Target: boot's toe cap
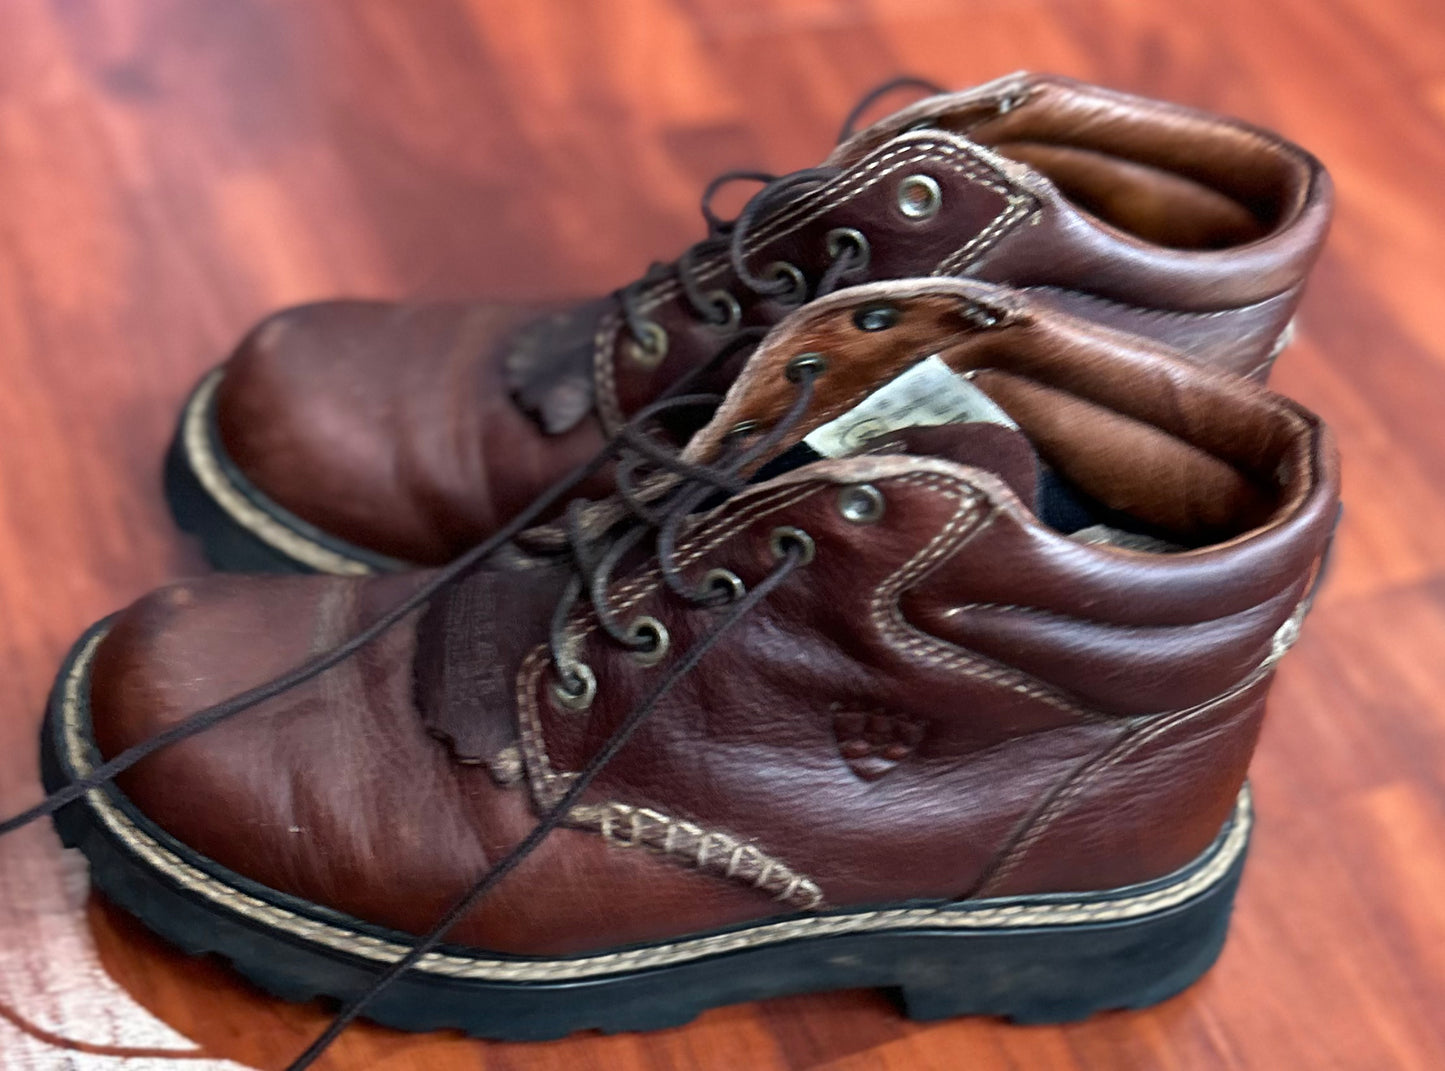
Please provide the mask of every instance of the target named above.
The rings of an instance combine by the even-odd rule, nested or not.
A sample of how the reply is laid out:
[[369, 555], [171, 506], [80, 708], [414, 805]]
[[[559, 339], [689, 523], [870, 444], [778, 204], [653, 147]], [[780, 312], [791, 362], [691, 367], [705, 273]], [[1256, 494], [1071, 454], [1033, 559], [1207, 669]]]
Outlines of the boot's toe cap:
[[271, 502], [339, 540], [405, 561], [436, 565], [483, 536], [492, 520], [487, 459], [488, 423], [515, 422], [504, 430], [513, 438], [539, 432], [518, 413], [506, 413], [508, 398], [492, 381], [500, 379], [499, 345], [528, 310], [498, 306], [335, 301], [296, 307], [271, 315], [246, 336], [227, 363], [216, 397], [215, 420], [221, 448], [231, 463]]
[[[423, 931], [456, 887], [456, 869], [482, 867], [486, 862], [443, 747], [427, 736], [414, 710], [412, 690], [413, 630], [403, 623], [328, 672], [151, 755], [117, 778], [118, 789], [153, 823], [199, 854], [260, 884], [386, 924]], [[214, 577], [161, 589], [119, 614], [95, 652], [88, 679], [94, 741], [105, 759], [188, 720], [196, 712], [261, 684], [343, 641], [419, 580], [412, 575], [363, 581], [339, 578]], [[421, 843], [437, 851], [408, 851]]]

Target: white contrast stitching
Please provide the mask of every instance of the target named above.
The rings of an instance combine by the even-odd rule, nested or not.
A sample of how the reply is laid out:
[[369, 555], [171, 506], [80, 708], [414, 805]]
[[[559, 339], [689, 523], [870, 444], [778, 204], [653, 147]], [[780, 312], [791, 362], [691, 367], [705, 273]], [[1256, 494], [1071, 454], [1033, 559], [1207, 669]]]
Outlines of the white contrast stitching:
[[[992, 905], [985, 901], [959, 902], [944, 906], [863, 911], [762, 922], [736, 931], [703, 935], [639, 948], [559, 959], [501, 958], [479, 954], [429, 953], [415, 968], [439, 976], [496, 981], [536, 981], [596, 977], [625, 971], [659, 967], [790, 940], [844, 934], [916, 929], [993, 930], [1136, 919], [1168, 910], [1220, 883], [1245, 851], [1253, 816], [1247, 787], [1243, 788], [1225, 835], [1176, 879], [1142, 893], [1125, 891], [1066, 902], [1053, 897]], [[394, 962], [409, 951], [408, 945], [307, 916], [258, 898], [183, 860], [139, 827], [98, 788], [90, 790], [84, 799], [109, 832], [135, 857], [209, 905], [319, 946], [382, 963]], [[92, 771], [80, 728], [81, 687], [102, 634], [95, 635], [77, 657], [63, 686], [61, 714], [69, 767], [79, 777]]]
[[941, 560], [955, 552], [993, 522], [994, 512], [980, 513], [974, 509], [985, 498], [969, 484], [937, 473], [896, 478], [895, 482], [915, 484], [934, 491], [957, 496], [957, 510], [935, 537], [917, 554], [877, 587], [871, 605], [871, 618], [883, 638], [904, 655], [1002, 687], [1083, 717], [1098, 717], [1097, 713], [1070, 701], [1027, 675], [968, 653], [962, 648], [914, 628], [903, 616], [899, 599], [902, 593], [918, 581]]
[[[764, 224], [745, 242], [743, 254], [748, 257], [771, 242], [803, 227], [910, 164], [929, 162], [959, 173], [1005, 197], [1005, 207], [985, 228], [939, 262], [932, 275], [950, 274], [984, 251], [1037, 203], [1036, 199], [1011, 182], [1001, 170], [969, 154], [960, 144], [918, 139], [881, 153], [841, 176], [836, 185], [826, 186], [785, 209]], [[626, 422], [616, 395], [616, 337], [622, 327], [622, 317], [612, 310], [601, 317], [594, 338], [594, 383], [598, 413], [609, 435]], [[638, 303], [639, 312], [648, 313], [682, 292], [681, 284], [668, 277], [641, 291]], [[700, 284], [723, 272], [729, 265], [727, 257], [718, 253], [699, 262], [693, 273]]]
[[304, 536], [254, 504], [233, 485], [214, 453], [210, 439], [210, 410], [224, 374], [224, 368], [217, 368], [204, 379], [187, 403], [182, 418], [182, 445], [186, 461], [209, 496], [238, 524], [266, 544], [295, 560], [323, 572], [339, 575], [360, 576], [372, 574], [375, 570], [365, 562], [343, 555]]
[[[817, 909], [824, 898], [817, 884], [749, 842], [652, 809], [611, 801], [599, 804], [575, 805], [567, 817], [579, 827], [597, 831], [615, 845], [646, 848], [706, 873], [747, 884], [802, 910]], [[618, 832], [618, 819], [626, 819], [626, 834]]]

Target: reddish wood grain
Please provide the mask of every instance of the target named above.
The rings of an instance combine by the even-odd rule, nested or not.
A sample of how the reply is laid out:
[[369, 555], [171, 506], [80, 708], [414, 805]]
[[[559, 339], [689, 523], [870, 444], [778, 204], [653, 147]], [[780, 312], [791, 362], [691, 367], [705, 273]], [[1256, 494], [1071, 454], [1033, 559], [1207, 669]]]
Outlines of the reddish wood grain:
[[[1340, 192], [1339, 221], [1276, 383], [1331, 419], [1345, 449], [1348, 510], [1331, 585], [1280, 678], [1254, 776], [1262, 819], [1230, 942], [1218, 967], [1194, 990], [1158, 1008], [1064, 1027], [1015, 1028], [988, 1021], [907, 1024], [875, 993], [845, 993], [718, 1010], [682, 1030], [524, 1046], [353, 1029], [325, 1060], [324, 1067], [487, 1071], [638, 1068], [939, 1069], [1433, 1069], [1445, 1066], [1445, 614], [1445, 185], [1445, 11], [1436, 0], [580, 0], [547, 4], [529, 0], [5, 0], [0, 12], [0, 811], [37, 799], [32, 740], [52, 672], [66, 646], [89, 622], [200, 562], [170, 526], [159, 496], [159, 460], [182, 394], [252, 321], [274, 306], [335, 294], [536, 297], [610, 289], [700, 235], [695, 199], [714, 172], [739, 165], [786, 170], [820, 159], [849, 103], [866, 87], [903, 69], [962, 86], [1020, 67], [1051, 70], [1247, 116], [1309, 145], [1332, 167]], [[48, 1021], [51, 1034], [123, 1041], [132, 1014], [144, 1048], [167, 1047], [143, 1007], [205, 1055], [175, 1065], [281, 1067], [323, 1024], [325, 1011], [273, 1002], [211, 963], [177, 957], [120, 914], [94, 902], [63, 957], [35, 941], [54, 928], [13, 923], [0, 950], [0, 1066], [30, 1069], [165, 1066], [42, 1045], [24, 1030], [42, 985], [94, 955], [140, 1008], [116, 1010], [113, 1035]], [[39, 832], [0, 858], [24, 911], [75, 911], [56, 889], [59, 847]]]

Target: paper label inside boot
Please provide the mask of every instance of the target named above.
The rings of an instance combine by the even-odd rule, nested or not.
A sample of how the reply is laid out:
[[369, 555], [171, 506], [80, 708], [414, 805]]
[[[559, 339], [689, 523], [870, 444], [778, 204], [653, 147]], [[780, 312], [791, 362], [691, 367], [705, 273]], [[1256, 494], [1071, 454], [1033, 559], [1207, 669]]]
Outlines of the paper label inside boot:
[[866, 398], [852, 409], [808, 434], [803, 441], [821, 456], [844, 457], [865, 448], [870, 441], [888, 433], [910, 427], [936, 426], [968, 422], [989, 422], [1016, 429], [1018, 425], [997, 404], [965, 376], [955, 372], [935, 354], [912, 366]]

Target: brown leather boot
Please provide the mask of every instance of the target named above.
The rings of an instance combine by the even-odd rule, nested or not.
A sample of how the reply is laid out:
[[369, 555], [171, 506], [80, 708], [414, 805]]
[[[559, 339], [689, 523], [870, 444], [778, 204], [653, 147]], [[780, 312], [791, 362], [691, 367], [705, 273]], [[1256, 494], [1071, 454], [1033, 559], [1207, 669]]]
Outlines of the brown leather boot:
[[555, 309], [335, 301], [281, 312], [259, 325], [224, 366], [206, 377], [186, 407], [167, 469], [173, 511], [220, 567], [362, 574], [443, 563], [497, 529], [576, 463], [592, 455], [622, 421], [687, 375], [710, 389], [725, 390], [742, 357], [726, 355], [802, 302], [844, 284], [890, 278], [967, 275], [1027, 288], [1038, 302], [1169, 342], [1201, 362], [1263, 379], [1282, 340], [1329, 221], [1331, 185], [1317, 161], [1297, 147], [1240, 122], [1049, 76], [1018, 74], [970, 91], [931, 97], [845, 139], [823, 166], [769, 182], [733, 223], [709, 218], [709, 238], [606, 299]]
[[[1049, 311], [1040, 301], [972, 281], [873, 284], [827, 297], [787, 319], [753, 356], [711, 421], [679, 456], [634, 427], [618, 453], [619, 492], [527, 537], [532, 557], [500, 562], [485, 545], [445, 572], [371, 578], [213, 577], [164, 589], [99, 625], [79, 643], [58, 682], [42, 746], [63, 837], [88, 855], [99, 888], [182, 948], [220, 952], [260, 985], [283, 996], [355, 998], [410, 946], [409, 970], [370, 998], [365, 1014], [396, 1026], [518, 1039], [676, 1024], [713, 1005], [801, 991], [864, 986], [896, 988], [915, 1018], [978, 1013], [1051, 1021], [1161, 1000], [1192, 982], [1218, 954], [1252, 823], [1245, 777], [1275, 665], [1299, 633], [1339, 505], [1332, 437], [1313, 414], [1251, 382], [1196, 367], [1161, 346]], [[368, 623], [381, 636], [320, 677], [315, 672], [355, 650]], [[333, 653], [272, 685], [262, 683], [327, 649]], [[708, 399], [682, 398], [656, 407], [672, 413]]]

